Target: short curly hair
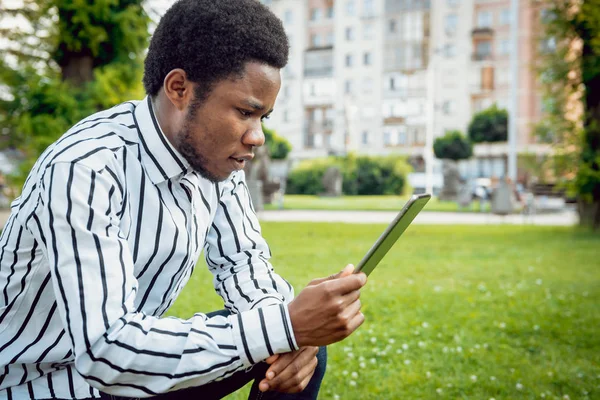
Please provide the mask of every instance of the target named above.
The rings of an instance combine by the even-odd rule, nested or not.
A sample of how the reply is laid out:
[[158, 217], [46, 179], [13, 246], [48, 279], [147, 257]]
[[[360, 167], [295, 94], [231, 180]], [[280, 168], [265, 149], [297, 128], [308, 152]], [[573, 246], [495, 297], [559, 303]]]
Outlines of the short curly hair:
[[215, 83], [231, 76], [242, 75], [246, 62], [257, 61], [281, 69], [287, 64], [289, 49], [288, 40], [281, 22], [268, 8], [256, 0], [179, 0], [167, 11], [160, 21], [151, 39], [145, 63], [143, 82], [147, 94], [153, 97], [157, 95], [162, 87], [166, 75], [173, 69], [180, 68], [185, 71], [189, 80], [200, 84], [194, 92], [197, 101], [207, 96]]

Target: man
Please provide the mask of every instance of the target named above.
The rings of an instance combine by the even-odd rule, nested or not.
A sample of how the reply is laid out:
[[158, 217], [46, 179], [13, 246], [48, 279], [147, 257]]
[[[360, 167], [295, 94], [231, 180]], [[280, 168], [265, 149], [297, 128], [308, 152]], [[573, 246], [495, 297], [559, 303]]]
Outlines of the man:
[[[40, 157], [27, 179], [21, 196], [12, 205], [12, 213], [0, 240], [0, 382], [0, 398], [66, 399], [139, 397], [219, 399], [254, 379], [251, 398], [316, 398], [324, 371], [326, 345], [346, 338], [364, 321], [358, 297], [367, 277], [352, 273], [351, 265], [333, 277], [315, 280], [294, 298], [292, 287], [272, 270], [270, 255], [251, 204], [242, 169], [264, 140], [260, 121], [271, 113], [280, 85], [280, 69], [287, 63], [288, 43], [281, 23], [269, 10], [254, 0], [183, 0], [175, 4], [161, 20], [152, 39], [145, 64], [144, 85], [149, 96], [140, 102], [128, 102], [80, 121]], [[226, 311], [198, 315], [186, 320], [162, 316], [185, 285], [203, 248], [218, 293], [224, 298]]]

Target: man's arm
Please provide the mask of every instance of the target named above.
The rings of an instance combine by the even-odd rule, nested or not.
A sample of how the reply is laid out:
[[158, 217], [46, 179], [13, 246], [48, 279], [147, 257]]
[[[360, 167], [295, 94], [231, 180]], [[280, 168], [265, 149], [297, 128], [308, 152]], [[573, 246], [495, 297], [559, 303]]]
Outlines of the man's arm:
[[205, 252], [207, 263], [214, 276], [215, 289], [222, 296], [226, 307], [234, 313], [275, 304], [288, 303], [293, 299], [294, 294], [292, 286], [276, 273], [269, 261], [271, 255], [270, 250], [262, 235], [258, 219], [254, 211], [249, 193], [247, 188], [243, 171], [239, 171], [230, 180], [214, 186], [218, 189], [218, 206], [215, 217], [205, 242]]
[[[291, 329], [289, 321], [285, 324], [287, 309], [277, 305], [232, 316], [208, 318], [200, 313], [188, 320], [173, 318], [155, 318], [138, 312], [134, 304], [138, 284], [135, 278], [132, 257], [126, 240], [119, 227], [120, 220], [116, 214], [121, 208], [124, 196], [118, 184], [106, 170], [91, 169], [78, 163], [57, 163], [47, 168], [41, 183], [43, 188], [40, 200], [42, 224], [47, 243], [47, 254], [59, 311], [66, 332], [72, 343], [76, 369], [91, 385], [105, 392], [131, 397], [145, 397], [175, 389], [201, 385], [233, 373], [267, 357], [272, 353], [293, 350], [284, 332]], [[268, 343], [263, 338], [262, 319], [279, 322], [279, 328]]]

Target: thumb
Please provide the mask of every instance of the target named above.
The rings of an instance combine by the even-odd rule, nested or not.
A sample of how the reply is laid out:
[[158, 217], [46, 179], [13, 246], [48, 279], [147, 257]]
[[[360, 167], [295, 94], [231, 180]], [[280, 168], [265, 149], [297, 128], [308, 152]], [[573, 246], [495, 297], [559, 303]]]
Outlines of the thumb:
[[354, 270], [354, 266], [351, 264], [347, 264], [346, 267], [339, 272], [324, 278], [319, 278], [312, 280], [308, 286], [311, 286], [319, 284], [326, 281], [337, 279], [342, 277], [347, 276], [352, 274]]

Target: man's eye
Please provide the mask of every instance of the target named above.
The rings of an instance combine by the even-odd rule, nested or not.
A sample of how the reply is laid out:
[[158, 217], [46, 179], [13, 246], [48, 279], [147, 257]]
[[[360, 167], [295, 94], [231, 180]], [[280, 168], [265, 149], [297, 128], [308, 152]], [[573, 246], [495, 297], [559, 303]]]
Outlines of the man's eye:
[[261, 117], [261, 121], [267, 120], [270, 119], [270, 115], [271, 114], [267, 115]]
[[250, 111], [245, 110], [241, 109], [238, 109], [238, 110], [243, 116], [248, 117], [252, 115], [252, 112]]

